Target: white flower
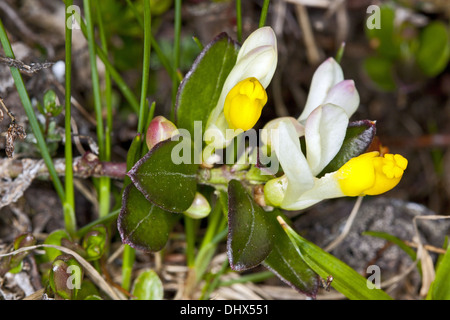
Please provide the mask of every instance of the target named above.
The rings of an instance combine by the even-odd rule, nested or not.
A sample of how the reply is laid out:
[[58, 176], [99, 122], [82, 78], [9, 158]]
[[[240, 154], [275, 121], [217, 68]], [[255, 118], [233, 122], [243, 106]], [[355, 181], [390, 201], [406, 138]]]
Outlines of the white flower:
[[[225, 117], [224, 110], [224, 106], [228, 95], [233, 88], [239, 84], [246, 84], [246, 80], [252, 79], [256, 79], [259, 85], [254, 87], [260, 92], [260, 86], [265, 95], [265, 90], [269, 85], [275, 71], [277, 64], [277, 44], [276, 37], [273, 31], [270, 27], [262, 27], [253, 32], [245, 41], [239, 51], [236, 63], [225, 81], [216, 107], [211, 113], [206, 126], [205, 136], [210, 138], [207, 142], [217, 148], [224, 148], [234, 136], [226, 135], [226, 129], [242, 129], [240, 128], [235, 128], [226, 121], [231, 121]], [[253, 118], [248, 121], [242, 121], [245, 123], [256, 123], [260, 115], [260, 112], [246, 112], [247, 116]], [[231, 118], [237, 118], [239, 112], [238, 108], [234, 108], [232, 112]], [[262, 109], [263, 104], [258, 101], [256, 107]], [[247, 130], [247, 125], [241, 131]], [[252, 94], [243, 94], [247, 96]], [[264, 99], [261, 100], [265, 103]], [[252, 103], [250, 102], [250, 108]]]
[[[334, 172], [328, 173], [317, 179], [317, 177], [336, 155], [341, 148], [345, 137], [350, 117], [356, 110], [359, 104], [359, 95], [352, 80], [344, 80], [342, 70], [334, 59], [330, 58], [319, 66], [313, 77], [310, 90], [305, 108], [298, 119], [287, 117], [273, 120], [266, 125], [264, 129], [273, 131], [262, 136], [262, 140], [271, 146], [271, 150], [275, 152], [284, 172], [283, 176], [268, 181], [264, 188], [265, 197], [268, 204], [288, 210], [301, 210], [326, 199], [348, 196], [373, 195], [380, 194], [392, 189], [399, 183], [406, 168], [408, 161], [400, 155], [387, 154], [381, 155], [377, 152], [365, 153], [351, 159], [338, 170]], [[305, 136], [306, 152], [306, 158], [302, 151], [299, 140], [301, 136]]]
[[355, 112], [358, 107], [360, 102], [359, 95], [355, 87], [353, 80], [344, 80], [343, 71], [339, 64], [333, 59], [333, 58], [329, 58], [321, 64], [315, 72], [313, 76], [307, 100], [303, 111], [298, 119], [300, 122], [305, 120], [315, 108], [321, 105], [329, 103], [337, 105], [344, 109], [349, 118]]

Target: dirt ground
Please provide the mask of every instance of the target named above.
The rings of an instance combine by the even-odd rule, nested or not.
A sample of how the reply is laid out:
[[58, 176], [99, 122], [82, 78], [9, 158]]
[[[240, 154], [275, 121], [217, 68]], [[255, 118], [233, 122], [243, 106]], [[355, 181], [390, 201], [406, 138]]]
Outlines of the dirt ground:
[[[361, 105], [352, 120], [368, 119], [376, 120], [378, 138], [393, 153], [400, 153], [410, 161], [401, 183], [396, 188], [382, 196], [364, 199], [359, 215], [346, 240], [331, 252], [363, 273], [368, 265], [378, 263], [386, 271], [382, 278], [388, 279], [400, 274], [413, 263], [400, 250], [382, 240], [360, 235], [369, 229], [384, 230], [411, 242], [415, 234], [412, 217], [426, 215], [449, 215], [450, 209], [450, 68], [436, 76], [390, 92], [381, 91], [371, 82], [363, 68], [363, 60], [374, 51], [364, 32], [368, 5], [381, 2], [365, 0], [334, 1], [343, 5], [331, 5], [329, 1], [317, 1], [327, 6], [299, 6], [294, 3], [312, 3], [308, 1], [272, 0], [266, 24], [273, 27], [278, 37], [279, 65], [268, 91], [269, 103], [264, 109], [260, 125], [275, 117], [289, 115], [298, 117], [305, 103], [312, 75], [317, 65], [327, 57], [335, 55], [341, 44], [345, 41], [345, 52], [341, 62], [346, 79], [354, 79], [361, 99]], [[33, 232], [40, 241], [53, 230], [64, 227], [61, 203], [48, 179], [34, 178], [34, 163], [30, 163], [29, 174], [16, 183], [7, 176], [10, 164], [5, 151], [8, 122], [5, 118], [0, 124], [0, 193], [2, 198], [0, 210], [0, 252], [10, 244], [16, 236], [24, 232]], [[2, 0], [0, 4], [0, 18], [5, 26], [17, 59], [27, 64], [64, 61], [64, 6], [62, 1], [46, 0]], [[74, 146], [74, 156], [80, 156], [90, 148], [88, 136], [95, 139], [95, 115], [92, 103], [89, 61], [86, 41], [80, 31], [73, 30], [73, 94], [76, 103], [73, 108], [74, 128], [82, 138]], [[195, 35], [204, 45], [223, 31], [236, 38], [234, 1], [183, 1], [182, 20], [182, 37], [188, 39]], [[328, 200], [297, 216], [295, 222], [298, 230], [317, 244], [325, 246], [340, 232], [354, 204], [354, 199]], [[274, 278], [264, 282], [219, 289], [215, 294], [215, 298], [234, 299], [302, 299], [306, 298]], [[136, 130], [137, 118], [116, 89], [117, 98], [114, 120], [113, 161], [125, 162], [127, 150]], [[42, 288], [36, 264], [30, 257], [27, 261], [26, 274], [19, 276], [8, 275], [0, 280], [0, 299], [20, 299]], [[183, 268], [182, 242], [172, 241], [161, 274], [167, 289], [166, 298], [176, 298], [187, 271]], [[60, 101], [64, 102], [63, 81], [50, 67], [31, 74], [23, 73], [30, 99], [41, 101], [45, 90], [55, 89]], [[76, 178], [76, 215], [79, 228], [98, 217], [94, 185], [90, 178]], [[0, 63], [0, 97], [27, 132], [31, 130], [6, 63]], [[167, 115], [170, 109], [171, 79], [159, 64], [152, 66], [152, 88], [148, 99], [157, 103], [156, 114]], [[123, 59], [124, 41], [120, 35], [111, 34], [111, 43], [117, 45], [117, 60], [124, 79], [138, 95], [141, 65], [133, 60], [134, 52], [130, 49], [130, 59]], [[450, 10], [446, 0], [414, 1], [403, 1], [405, 7], [412, 6], [411, 15], [449, 22]], [[388, 288], [394, 297], [401, 299], [419, 299], [420, 277], [412, 272]], [[154, 36], [159, 41], [169, 43], [173, 40], [174, 9], [170, 8], [154, 18]], [[441, 247], [444, 235], [449, 235], [448, 224], [440, 220], [421, 223], [421, 234], [432, 246]], [[243, 38], [257, 27], [262, 1], [243, 1]], [[30, 140], [17, 141], [14, 159], [39, 160], [36, 148]], [[64, 114], [55, 119], [55, 139], [51, 142], [55, 158], [64, 158], [63, 140], [57, 132], [64, 132]], [[156, 264], [154, 255], [138, 254], [135, 270]], [[189, 51], [192, 46], [187, 46], [180, 72], [186, 73], [196, 54]], [[120, 278], [120, 258], [108, 266], [112, 279]], [[318, 298], [341, 298], [337, 293], [321, 291]], [[220, 266], [226, 255], [218, 253], [212, 268]], [[112, 186], [118, 193], [123, 183], [117, 178]], [[118, 237], [111, 247], [117, 251], [121, 244]], [[419, 2], [428, 3], [427, 10], [418, 10]], [[136, 51], [141, 36], [134, 36]], [[82, 1], [75, 1], [76, 5], [82, 7]]]

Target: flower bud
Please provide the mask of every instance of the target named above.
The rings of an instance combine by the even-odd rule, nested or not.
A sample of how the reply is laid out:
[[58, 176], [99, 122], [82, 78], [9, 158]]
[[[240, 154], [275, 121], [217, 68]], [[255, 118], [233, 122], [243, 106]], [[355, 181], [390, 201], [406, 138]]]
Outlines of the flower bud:
[[100, 258], [106, 250], [107, 238], [107, 231], [105, 227], [100, 225], [94, 227], [88, 232], [86, 234], [83, 239], [82, 244], [83, 249], [86, 251], [87, 261], [96, 260]]
[[400, 181], [407, 166], [408, 162], [404, 157], [398, 154], [387, 154], [380, 157], [379, 152], [376, 151], [363, 154], [350, 160], [339, 169], [336, 176], [343, 193], [348, 196], [375, 195], [381, 194], [390, 190], [396, 186]]
[[284, 197], [285, 197], [288, 181], [287, 177], [284, 175], [278, 178], [272, 179], [267, 182], [264, 187], [264, 195], [265, 203], [270, 206], [281, 207]]
[[[36, 240], [34, 236], [30, 233], [25, 233], [15, 238], [14, 243], [14, 249], [17, 250], [21, 248], [31, 246], [35, 244]], [[22, 269], [22, 264], [23, 260], [26, 256], [28, 253], [28, 251], [25, 251], [12, 256], [10, 260], [9, 267], [10, 268], [9, 272], [13, 273], [20, 272]]]
[[49, 282], [50, 286], [54, 293], [56, 299], [72, 299], [76, 298], [77, 293], [80, 288], [83, 276], [83, 271], [80, 265], [77, 260], [70, 255], [63, 254], [57, 257], [53, 263], [50, 271], [49, 278]]
[[183, 213], [193, 219], [200, 219], [205, 217], [208, 216], [211, 210], [210, 204], [207, 200], [201, 193], [197, 192], [194, 199], [192, 205]]
[[147, 130], [146, 137], [146, 142], [149, 149], [150, 150], [158, 143], [165, 140], [169, 139], [178, 133], [177, 127], [169, 120], [162, 116], [157, 116], [152, 119]]
[[230, 128], [233, 129], [241, 129], [245, 131], [252, 128], [260, 118], [262, 109], [267, 101], [267, 94], [264, 88], [256, 78], [252, 77], [243, 80], [236, 84], [230, 91], [226, 97], [224, 107], [224, 114]]

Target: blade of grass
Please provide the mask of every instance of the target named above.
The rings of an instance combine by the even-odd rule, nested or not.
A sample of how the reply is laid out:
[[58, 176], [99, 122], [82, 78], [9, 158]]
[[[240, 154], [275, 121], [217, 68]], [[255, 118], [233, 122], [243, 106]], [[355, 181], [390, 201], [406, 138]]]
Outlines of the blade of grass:
[[[10, 69], [15, 85], [24, 108], [34, 135], [42, 157], [47, 167], [55, 189], [62, 203], [65, 203], [65, 192], [61, 181], [58, 176], [41, 130], [36, 116], [33, 109], [21, 75], [18, 69], [10, 66]], [[0, 18], [0, 40], [6, 56], [10, 58], [15, 58], [14, 54], [2, 21]], [[69, 218], [65, 216], [66, 227], [68, 227], [68, 231], [75, 228], [75, 224]]]
[[93, 21], [91, 13], [91, 0], [83, 0], [84, 6], [85, 15], [87, 31], [87, 36], [89, 55], [91, 68], [92, 88], [93, 92], [94, 104], [95, 111], [97, 124], [96, 130], [97, 136], [97, 142], [99, 149], [99, 159], [103, 161], [105, 152], [104, 147], [104, 132], [102, 111], [101, 96], [99, 76], [98, 71], [96, 59], [96, 48], [94, 32], [94, 28]]
[[145, 115], [146, 107], [148, 106], [147, 99], [147, 94], [149, 81], [150, 67], [151, 41], [151, 12], [150, 5], [149, 1], [144, 1], [144, 39], [143, 62], [142, 81], [139, 114], [137, 131], [142, 134], [144, 134], [144, 126], [146, 122]]
[[173, 63], [174, 73], [172, 79], [172, 105], [170, 119], [172, 121], [174, 121], [175, 115], [175, 105], [176, 97], [178, 86], [180, 82], [178, 79], [178, 74], [177, 74], [179, 66], [180, 60], [180, 55], [181, 21], [181, 0], [175, 0], [175, 10], [174, 33], [174, 38], [173, 59]]
[[235, 7], [236, 5], [236, 15], [237, 33], [237, 40], [240, 44], [242, 40], [242, 19], [241, 4], [241, 0], [236, 0]]
[[[67, 25], [67, 22], [65, 28], [65, 147], [65, 189], [64, 214], [66, 222], [65, 221], [67, 231], [72, 235], [75, 230], [76, 223], [75, 212], [75, 198], [74, 193], [73, 170], [72, 138], [71, 131], [71, 83], [72, 61], [72, 28]], [[73, 13], [69, 13], [68, 10], [73, 4], [73, 0], [66, 0], [65, 22], [72, 18]]]
[[[106, 68], [104, 76], [105, 80], [105, 95], [104, 93], [105, 101], [106, 125], [104, 135], [104, 157], [103, 161], [110, 161], [111, 157], [111, 143], [112, 125], [113, 121], [112, 116], [112, 99], [111, 80], [109, 71]], [[108, 214], [110, 209], [111, 178], [106, 177], [101, 177], [99, 180], [99, 216], [102, 217]], [[98, 25], [98, 32], [100, 37], [102, 49], [108, 53], [108, 49], [105, 31], [103, 25], [103, 21], [101, 13], [101, 1], [96, 2], [95, 1]]]
[[[172, 81], [176, 75], [176, 72], [172, 67], [169, 60], [163, 52], [160, 47], [158, 43], [152, 34], [150, 36], [152, 50], [155, 52], [159, 59], [161, 63], [164, 67], [168, 73], [168, 74]], [[126, 0], [127, 3], [130, 7], [138, 22], [142, 29], [144, 29], [144, 24], [143, 20], [139, 14], [139, 12], [136, 7], [131, 1], [132, 0]]]
[[[104, 131], [102, 106], [100, 82], [96, 59], [97, 59], [95, 38], [94, 31], [94, 26], [92, 14], [91, 0], [84, 0], [84, 5], [87, 33], [87, 37], [89, 54], [91, 69], [92, 87], [97, 125], [96, 130], [97, 138], [97, 142], [99, 150], [99, 159], [104, 162], [105, 159], [105, 136]], [[107, 215], [109, 211], [110, 191], [110, 179], [106, 177], [100, 177], [98, 180], [99, 215], [100, 216]]]
[[331, 286], [348, 298], [354, 300], [390, 300], [393, 299], [382, 290], [377, 288], [370, 288], [366, 279], [346, 264], [329, 253], [298, 235], [292, 228], [288, 226], [282, 218], [278, 215], [277, 219], [291, 240], [298, 253], [302, 258], [318, 275], [324, 279], [331, 275], [333, 279]]
[[[147, 95], [149, 79], [150, 67], [151, 41], [151, 10], [149, 1], [144, 0], [144, 41], [143, 60], [142, 83], [139, 110], [138, 126], [137, 131], [142, 137], [146, 137], [144, 131], [154, 114], [155, 104], [152, 104], [147, 120], [145, 115], [148, 104], [147, 99]], [[122, 286], [125, 290], [129, 291], [131, 283], [132, 268], [133, 268], [135, 257], [135, 249], [127, 245], [125, 245], [123, 256], [122, 275]], [[142, 151], [146, 144], [141, 142], [141, 148], [138, 148]], [[141, 151], [141, 156], [143, 155]]]
[[261, 14], [260, 17], [259, 26], [260, 28], [265, 26], [267, 16], [268, 12], [268, 8], [269, 6], [270, 0], [264, 0], [264, 1]]

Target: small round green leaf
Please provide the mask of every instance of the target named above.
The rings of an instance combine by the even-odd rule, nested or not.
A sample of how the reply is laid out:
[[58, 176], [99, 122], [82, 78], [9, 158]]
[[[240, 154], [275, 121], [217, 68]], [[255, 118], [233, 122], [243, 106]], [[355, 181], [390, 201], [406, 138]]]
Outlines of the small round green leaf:
[[168, 239], [171, 230], [175, 222], [178, 218], [177, 214], [171, 213], [163, 210], [148, 201], [134, 185], [129, 184], [124, 191], [122, 202], [122, 208], [118, 218], [118, 229], [123, 243], [127, 244], [136, 249], [148, 252], [155, 252], [161, 250], [165, 245]]
[[183, 162], [178, 163], [181, 157], [177, 152], [171, 153], [179, 148], [179, 144], [183, 144], [185, 140], [179, 141], [166, 140], [158, 144], [136, 163], [134, 167], [129, 171], [128, 175], [138, 189], [148, 200], [162, 209], [167, 211], [181, 213], [187, 210], [191, 205], [195, 197], [197, 186], [197, 181], [196, 176], [198, 165], [193, 162], [193, 154], [190, 143], [182, 152], [190, 155], [183, 154]]
[[163, 300], [164, 290], [163, 285], [159, 277], [155, 271], [151, 270], [145, 270], [136, 278], [132, 292], [133, 296], [135, 296], [137, 300]]

